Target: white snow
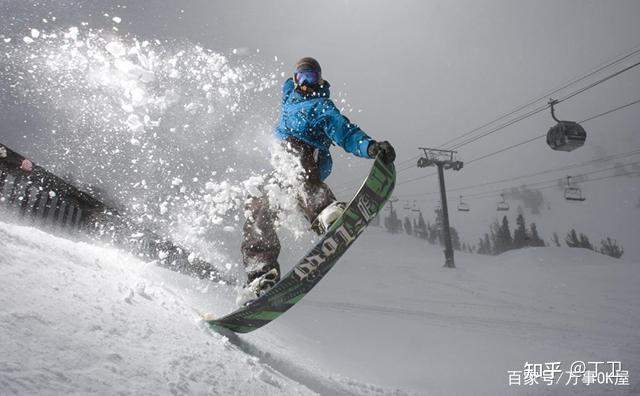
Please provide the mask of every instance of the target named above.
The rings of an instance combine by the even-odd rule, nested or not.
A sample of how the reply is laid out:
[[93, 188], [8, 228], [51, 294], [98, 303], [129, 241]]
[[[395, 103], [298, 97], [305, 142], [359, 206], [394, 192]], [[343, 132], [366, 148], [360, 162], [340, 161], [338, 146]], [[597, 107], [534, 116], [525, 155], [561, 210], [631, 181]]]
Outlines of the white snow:
[[[0, 296], [3, 306], [0, 316], [0, 381], [4, 394], [28, 394], [93, 393], [162, 394], [377, 394], [492, 395], [519, 392], [554, 394], [629, 394], [636, 390], [640, 361], [640, 263], [617, 260], [581, 249], [539, 248], [514, 251], [496, 257], [456, 254], [457, 269], [444, 269], [441, 250], [409, 236], [387, 234], [372, 226], [323, 280], [304, 300], [276, 321], [253, 333], [229, 338], [209, 329], [199, 319], [199, 311], [222, 315], [233, 309], [237, 292], [232, 287], [192, 279], [146, 263], [115, 249], [62, 239], [32, 228], [0, 222]], [[525, 362], [560, 361], [567, 365], [574, 361], [619, 360], [630, 374], [630, 388], [597, 385], [507, 388], [507, 370], [522, 370]], [[296, 259], [296, 249], [284, 249], [281, 262], [286, 271]]]
[[126, 53], [126, 48], [120, 42], [116, 41], [113, 41], [108, 43], [105, 47], [105, 48], [109, 53], [115, 57], [120, 57], [125, 55]]
[[[206, 285], [168, 273], [113, 249], [94, 247], [85, 243], [76, 243], [53, 237], [31, 228], [13, 226], [0, 223], [2, 306], [0, 317], [0, 389], [2, 394], [127, 394], [275, 394], [285, 389], [293, 393], [310, 394], [309, 389], [283, 375], [258, 359], [249, 355], [226, 338], [204, 327], [188, 300], [188, 294], [203, 291]], [[184, 287], [192, 291], [185, 294]]]

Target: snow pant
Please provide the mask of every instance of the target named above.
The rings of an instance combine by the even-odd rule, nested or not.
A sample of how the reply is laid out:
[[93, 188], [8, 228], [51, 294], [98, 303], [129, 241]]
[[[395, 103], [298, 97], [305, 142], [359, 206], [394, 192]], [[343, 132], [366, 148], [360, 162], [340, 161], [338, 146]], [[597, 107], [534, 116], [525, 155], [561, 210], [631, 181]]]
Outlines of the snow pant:
[[[274, 268], [280, 273], [279, 265], [277, 260], [281, 249], [280, 242], [275, 229], [275, 222], [277, 218], [277, 211], [270, 206], [268, 197], [263, 188], [259, 188], [263, 195], [249, 197], [246, 204], [245, 210], [250, 213], [243, 227], [243, 239], [241, 245], [241, 251], [249, 282]], [[320, 171], [315, 156], [315, 148], [295, 138], [289, 138], [283, 142], [286, 151], [299, 158], [303, 169], [302, 180], [302, 194], [297, 197], [298, 206], [309, 223], [313, 222], [323, 209], [336, 200], [335, 196], [328, 186], [320, 178]]]

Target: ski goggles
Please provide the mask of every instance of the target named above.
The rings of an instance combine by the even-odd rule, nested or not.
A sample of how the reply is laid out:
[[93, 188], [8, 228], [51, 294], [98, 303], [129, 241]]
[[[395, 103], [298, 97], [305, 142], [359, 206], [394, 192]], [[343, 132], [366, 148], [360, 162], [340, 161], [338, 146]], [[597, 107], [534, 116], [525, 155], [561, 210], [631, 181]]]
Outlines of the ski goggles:
[[295, 75], [296, 83], [301, 86], [304, 85], [316, 85], [320, 83], [321, 79], [320, 73], [314, 70], [306, 69], [308, 70], [301, 70], [296, 72]]

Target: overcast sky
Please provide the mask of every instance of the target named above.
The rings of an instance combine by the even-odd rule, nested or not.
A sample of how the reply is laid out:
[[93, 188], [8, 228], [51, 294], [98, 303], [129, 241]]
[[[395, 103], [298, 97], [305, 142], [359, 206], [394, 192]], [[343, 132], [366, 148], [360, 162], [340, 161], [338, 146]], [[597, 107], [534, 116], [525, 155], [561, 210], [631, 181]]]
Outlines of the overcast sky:
[[[363, 111], [348, 115], [374, 138], [390, 140], [397, 147], [401, 161], [418, 154], [417, 146], [437, 146], [494, 118], [640, 43], [640, 1], [596, 1], [573, 0], [553, 1], [346, 1], [197, 1], [179, 2], [163, 1], [75, 2], [61, 1], [33, 3], [15, 0], [2, 2], [3, 33], [15, 29], [24, 29], [52, 9], [62, 26], [85, 20], [100, 25], [104, 11], [123, 17], [122, 29], [143, 37], [185, 38], [224, 53], [233, 48], [259, 49], [266, 61], [276, 56], [287, 65], [304, 56], [311, 55], [320, 60], [326, 77], [336, 90], [345, 93], [352, 108]], [[640, 89], [640, 71], [634, 70], [559, 107], [558, 114], [565, 119], [580, 119], [634, 99]], [[588, 125], [590, 142], [614, 151], [631, 143], [640, 143], [633, 125], [638, 125], [639, 111], [631, 109]], [[460, 150], [462, 159], [468, 159], [546, 131], [552, 122], [546, 112]], [[553, 153], [540, 142], [484, 162], [482, 171], [468, 168], [463, 172], [474, 180], [481, 174], [500, 172], [495, 166], [515, 158], [528, 161], [566, 159], [565, 153]], [[575, 152], [572, 162], [594, 153], [588, 149]], [[409, 193], [420, 190], [420, 186], [413, 182], [402, 189]], [[405, 171], [403, 177], [410, 178], [425, 170]], [[461, 174], [456, 176], [462, 183], [466, 178]]]
[[[106, 24], [104, 12], [122, 17], [121, 30], [143, 38], [170, 38], [185, 39], [228, 55], [235, 48], [244, 48], [254, 54], [252, 61], [272, 65], [275, 56], [289, 68], [299, 57], [314, 56], [322, 63], [324, 77], [332, 83], [334, 95], [341, 91], [355, 111], [347, 115], [375, 139], [392, 141], [402, 162], [419, 154], [417, 146], [434, 147], [475, 128], [633, 48], [640, 45], [640, 0], [583, 1], [579, 0], [410, 1], [406, 0], [383, 1], [361, 0], [313, 1], [277, 0], [231, 1], [192, 0], [183, 2], [154, 0], [142, 1], [27, 2], [3, 0], [0, 4], [1, 33], [8, 36], [28, 27], [52, 10], [61, 26], [87, 21], [94, 25]], [[640, 146], [640, 111], [635, 106], [584, 125], [589, 135], [586, 147], [571, 153], [553, 152], [541, 140], [476, 163], [448, 176], [448, 187], [456, 187], [588, 160]], [[557, 112], [561, 119], [579, 120], [640, 98], [640, 68], [636, 68], [558, 106]], [[461, 160], [469, 160], [546, 132], [554, 123], [546, 111], [460, 149]], [[31, 131], [19, 123], [21, 115], [4, 113], [0, 138], [20, 148]], [[354, 165], [357, 172], [336, 172], [329, 181], [336, 187], [352, 181], [355, 189], [362, 161], [346, 160], [340, 155], [336, 166]], [[435, 190], [436, 178], [398, 185], [395, 193], [401, 197]], [[432, 172], [414, 167], [399, 174], [399, 182]], [[639, 61], [638, 55], [624, 65]]]

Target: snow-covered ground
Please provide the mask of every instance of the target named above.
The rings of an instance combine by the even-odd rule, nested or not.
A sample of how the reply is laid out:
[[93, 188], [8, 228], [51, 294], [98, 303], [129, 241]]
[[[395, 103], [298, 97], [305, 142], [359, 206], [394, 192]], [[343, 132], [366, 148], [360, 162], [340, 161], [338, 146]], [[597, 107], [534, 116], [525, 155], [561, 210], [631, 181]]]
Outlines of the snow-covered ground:
[[[441, 250], [411, 237], [388, 234], [372, 226], [327, 276], [301, 303], [269, 326], [250, 334], [239, 336], [218, 334], [200, 322], [199, 312], [227, 313], [233, 308], [235, 292], [231, 287], [211, 284], [165, 270], [115, 249], [60, 238], [33, 228], [0, 222], [0, 394], [353, 394], [497, 395], [502, 394], [636, 394], [640, 392], [640, 263], [614, 259], [582, 249], [538, 248], [509, 252], [497, 257], [457, 254], [456, 269], [444, 269]], [[588, 385], [565, 386], [566, 374], [558, 385], [508, 386], [508, 370], [522, 370], [525, 363], [563, 362], [564, 371], [575, 361], [621, 361], [624, 370], [628, 370], [630, 386]], [[283, 256], [283, 264], [292, 265], [293, 253]]]

